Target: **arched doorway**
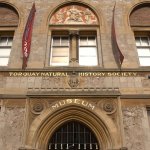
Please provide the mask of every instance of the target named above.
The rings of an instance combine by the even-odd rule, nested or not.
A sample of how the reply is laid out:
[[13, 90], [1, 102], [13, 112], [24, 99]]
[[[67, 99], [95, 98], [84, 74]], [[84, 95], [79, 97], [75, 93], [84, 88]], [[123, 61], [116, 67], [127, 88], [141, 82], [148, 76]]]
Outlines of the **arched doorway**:
[[48, 150], [83, 150], [88, 150], [86, 149], [93, 150], [100, 150], [100, 145], [99, 147], [98, 142], [95, 135], [94, 134], [91, 129], [82, 123], [77, 121], [71, 121], [66, 123], [65, 123], [55, 131], [55, 132], [52, 136], [49, 141], [48, 148]]
[[[51, 141], [55, 135], [58, 131], [59, 129], [61, 132], [62, 127], [67, 125], [67, 123], [76, 122], [80, 124], [81, 124], [81, 128], [83, 127], [87, 128], [87, 131], [95, 138], [94, 142], [97, 144], [98, 150], [117, 149], [120, 147], [120, 141], [116, 126], [112, 120], [102, 111], [98, 107], [94, 107], [94, 110], [89, 107], [82, 105], [82, 102], [90, 103], [88, 101], [80, 99], [66, 99], [66, 104], [62, 103], [65, 101], [58, 101], [54, 103], [52, 103], [50, 107], [42, 112], [32, 123], [30, 127], [26, 142], [27, 147], [31, 147], [32, 149], [41, 150], [50, 150], [49, 146], [50, 142], [51, 144], [56, 143]], [[96, 150], [96, 145], [94, 149], [94, 144], [93, 144], [93, 150]], [[56, 150], [55, 146], [52, 150]], [[57, 150], [61, 150], [61, 146], [60, 149], [58, 147]], [[86, 148], [86, 150], [91, 150], [88, 148]], [[84, 150], [84, 146], [82, 149], [79, 150]], [[59, 141], [61, 141], [60, 138]], [[79, 103], [74, 103], [77, 102]], [[69, 149], [69, 144], [68, 147]], [[65, 150], [67, 149], [62, 149]], [[72, 149], [75, 150], [77, 149]]]

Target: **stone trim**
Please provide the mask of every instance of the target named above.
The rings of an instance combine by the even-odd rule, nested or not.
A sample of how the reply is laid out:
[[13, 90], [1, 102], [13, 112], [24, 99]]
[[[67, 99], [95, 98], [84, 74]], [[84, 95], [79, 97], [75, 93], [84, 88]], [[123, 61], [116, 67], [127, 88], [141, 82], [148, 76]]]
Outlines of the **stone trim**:
[[136, 100], [141, 99], [149, 99], [150, 98], [150, 94], [138, 94], [136, 95], [122, 95], [121, 94], [120, 99], [132, 99], [130, 98], [134, 99], [138, 99]]
[[117, 97], [121, 95], [121, 94], [118, 88], [114, 89], [110, 88], [104, 88], [100, 89], [88, 88], [78, 89], [80, 88], [76, 89], [77, 88], [71, 89], [62, 89], [64, 88], [60, 89], [55, 88], [57, 89], [52, 88], [54, 89], [31, 89], [31, 87], [27, 93], [27, 96], [31, 97], [38, 96], [38, 97], [41, 96], [61, 96], [65, 97], [68, 96], [66, 97], [74, 96], [87, 97], [85, 96], [92, 97], [97, 97], [101, 96], [112, 97]]

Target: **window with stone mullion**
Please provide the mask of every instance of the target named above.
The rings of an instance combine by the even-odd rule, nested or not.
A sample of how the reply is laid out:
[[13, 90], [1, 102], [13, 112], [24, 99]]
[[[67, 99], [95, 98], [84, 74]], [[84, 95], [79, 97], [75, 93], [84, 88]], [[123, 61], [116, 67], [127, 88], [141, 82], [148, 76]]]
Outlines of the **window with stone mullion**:
[[[71, 65], [78, 66], [94, 66], [98, 65], [97, 54], [97, 43], [96, 36], [95, 32], [90, 32], [84, 31], [85, 32], [80, 32], [72, 30], [67, 33], [66, 31], [64, 35], [55, 35], [58, 34], [58, 32], [57, 32], [52, 35], [51, 46], [51, 50], [50, 65], [53, 66], [67, 66]], [[60, 31], [59, 32], [60, 33], [61, 33]]]

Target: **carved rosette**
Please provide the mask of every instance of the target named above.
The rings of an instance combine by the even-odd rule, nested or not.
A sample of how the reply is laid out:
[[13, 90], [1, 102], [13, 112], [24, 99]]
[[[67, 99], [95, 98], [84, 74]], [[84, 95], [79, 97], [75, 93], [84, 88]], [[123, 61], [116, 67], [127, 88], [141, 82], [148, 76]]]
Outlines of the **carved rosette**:
[[31, 101], [30, 100], [30, 104], [31, 112], [34, 114], [42, 114], [40, 113], [44, 110], [45, 106], [43, 102], [37, 100], [33, 101], [35, 100]]
[[106, 100], [108, 99], [104, 100], [103, 100], [98, 103], [99, 107], [104, 111], [107, 113], [105, 114], [111, 114], [115, 113], [117, 109], [117, 105], [115, 100], [113, 99]]

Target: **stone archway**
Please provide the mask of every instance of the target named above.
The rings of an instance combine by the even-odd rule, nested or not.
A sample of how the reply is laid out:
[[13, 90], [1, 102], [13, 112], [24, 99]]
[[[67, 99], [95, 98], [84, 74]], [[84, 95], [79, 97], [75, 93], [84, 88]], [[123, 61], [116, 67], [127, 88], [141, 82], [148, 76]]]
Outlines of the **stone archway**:
[[[79, 99], [75, 99], [77, 103], [76, 104], [74, 100], [68, 99], [68, 103], [61, 105], [57, 105], [61, 102], [56, 102], [52, 104], [50, 108], [47, 109], [40, 115], [34, 120], [30, 127], [29, 132], [27, 139], [26, 145], [32, 149], [42, 150], [46, 150], [48, 146], [48, 143], [50, 138], [56, 130], [59, 127], [66, 122], [69, 121], [75, 120], [85, 124], [90, 128], [95, 135], [98, 141], [98, 144], [101, 145], [101, 150], [114, 149], [119, 149], [120, 146], [119, 137], [116, 125], [114, 123], [107, 115], [103, 113], [100, 109], [93, 105], [93, 106], [87, 101], [84, 100], [84, 104], [86, 104], [87, 105], [82, 105], [83, 101]], [[57, 107], [53, 109], [52, 110], [53, 106]]]

